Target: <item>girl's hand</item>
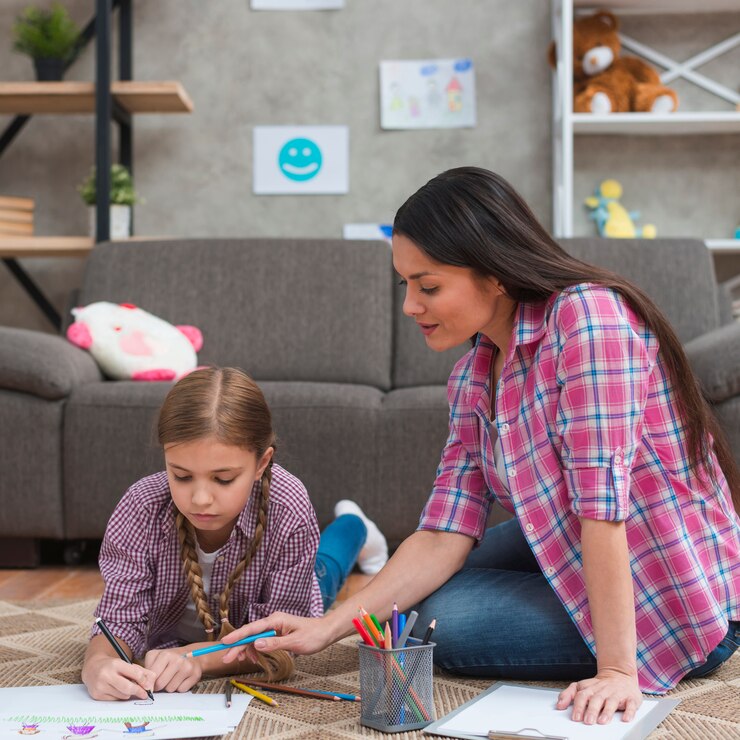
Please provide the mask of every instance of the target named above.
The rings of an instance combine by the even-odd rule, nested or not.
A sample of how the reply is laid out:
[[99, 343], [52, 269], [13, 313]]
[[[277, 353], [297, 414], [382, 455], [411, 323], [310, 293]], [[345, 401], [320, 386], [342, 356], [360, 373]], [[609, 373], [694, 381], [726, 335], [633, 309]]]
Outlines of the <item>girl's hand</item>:
[[194, 686], [200, 679], [202, 675], [202, 669], [197, 658], [185, 658], [183, 648], [175, 648], [160, 650], [151, 650], [146, 653], [145, 660], [145, 667], [155, 675], [154, 687], [155, 691], [163, 690], [169, 692], [185, 692]]
[[[253, 643], [254, 648], [259, 653], [283, 650], [299, 654], [310, 654], [318, 652], [328, 646], [333, 640], [324, 618], [305, 618], [281, 612], [277, 612], [266, 618], [252, 622], [236, 630], [223, 638], [222, 642], [227, 644], [264, 631], [276, 630], [278, 637], [262, 638]], [[223, 658], [224, 662], [228, 663], [238, 659], [248, 659], [254, 661], [254, 653], [251, 649], [252, 645], [245, 645], [227, 650]]]
[[122, 700], [128, 700], [134, 697], [146, 700], [148, 696], [146, 692], [153, 689], [155, 682], [155, 676], [153, 672], [135, 664], [129, 664], [119, 658], [105, 655], [99, 655], [85, 661], [82, 678], [92, 698], [99, 701]]
[[596, 723], [605, 724], [610, 722], [616, 710], [624, 711], [622, 721], [630, 722], [643, 701], [636, 676], [629, 675], [613, 670], [601, 670], [594, 678], [572, 683], [560, 693], [556, 706], [558, 710], [565, 710], [572, 702], [573, 706], [571, 719], [575, 721], [582, 721], [587, 725]]

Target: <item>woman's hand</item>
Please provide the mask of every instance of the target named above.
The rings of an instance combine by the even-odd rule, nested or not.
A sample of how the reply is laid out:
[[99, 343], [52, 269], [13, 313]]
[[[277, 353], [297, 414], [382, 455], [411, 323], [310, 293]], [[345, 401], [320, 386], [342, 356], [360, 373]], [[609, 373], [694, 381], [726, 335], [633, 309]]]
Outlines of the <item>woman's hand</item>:
[[101, 701], [120, 700], [128, 700], [134, 697], [147, 700], [147, 690], [152, 690], [155, 683], [155, 674], [139, 665], [128, 663], [115, 656], [100, 654], [86, 659], [82, 673], [82, 679], [93, 699]]
[[185, 692], [194, 686], [200, 679], [202, 675], [202, 669], [197, 658], [185, 658], [183, 648], [173, 648], [175, 649], [153, 650], [148, 651], [145, 656], [145, 668], [155, 675], [154, 686], [155, 691], [163, 690], [169, 692]]
[[643, 701], [636, 676], [622, 673], [612, 670], [602, 670], [594, 678], [572, 683], [560, 693], [556, 706], [558, 710], [565, 710], [572, 702], [573, 706], [571, 718], [575, 721], [582, 721], [586, 724], [605, 724], [610, 722], [615, 711], [624, 711], [622, 721], [630, 722]]
[[280, 612], [276, 612], [266, 618], [252, 622], [236, 630], [223, 638], [221, 642], [228, 644], [255, 634], [275, 629], [278, 636], [270, 638], [261, 638], [251, 645], [239, 646], [228, 650], [223, 657], [223, 661], [227, 663], [240, 659], [255, 660], [254, 648], [259, 653], [283, 650], [298, 654], [311, 654], [322, 650], [333, 642], [334, 638], [325, 618], [306, 618]]

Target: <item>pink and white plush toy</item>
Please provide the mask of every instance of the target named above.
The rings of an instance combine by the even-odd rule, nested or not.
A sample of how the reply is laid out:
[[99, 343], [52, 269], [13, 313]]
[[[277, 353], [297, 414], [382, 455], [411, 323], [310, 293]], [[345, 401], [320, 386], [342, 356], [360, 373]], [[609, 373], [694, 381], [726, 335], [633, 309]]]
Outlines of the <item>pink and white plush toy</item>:
[[71, 310], [75, 320], [66, 331], [69, 342], [89, 351], [105, 374], [111, 378], [122, 380], [168, 381], [178, 379], [198, 367], [196, 353], [202, 348], [203, 340], [200, 330], [193, 326], [175, 326], [131, 304], [124, 303], [97, 302]]

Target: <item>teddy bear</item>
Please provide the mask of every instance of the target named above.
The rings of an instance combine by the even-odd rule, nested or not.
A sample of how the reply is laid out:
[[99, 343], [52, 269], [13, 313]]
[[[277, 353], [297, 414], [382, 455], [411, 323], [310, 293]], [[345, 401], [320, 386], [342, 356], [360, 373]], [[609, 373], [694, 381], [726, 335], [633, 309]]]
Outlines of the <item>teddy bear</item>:
[[[574, 112], [579, 113], [643, 112], [662, 113], [674, 112], [678, 106], [678, 99], [675, 92], [661, 83], [658, 73], [649, 64], [635, 57], [620, 57], [621, 44], [618, 33], [619, 21], [611, 12], [601, 10], [590, 16], [576, 18], [573, 28], [573, 76]], [[549, 51], [550, 66], [556, 66], [555, 46], [552, 42]]]

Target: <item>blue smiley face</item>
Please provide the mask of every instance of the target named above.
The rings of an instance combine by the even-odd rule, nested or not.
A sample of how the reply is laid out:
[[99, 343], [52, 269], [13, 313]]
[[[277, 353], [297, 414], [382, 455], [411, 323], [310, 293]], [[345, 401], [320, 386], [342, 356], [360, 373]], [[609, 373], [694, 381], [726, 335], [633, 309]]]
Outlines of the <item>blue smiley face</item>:
[[306, 181], [316, 176], [322, 165], [322, 154], [317, 144], [311, 140], [304, 138], [295, 138], [284, 144], [280, 151], [278, 159], [279, 166], [284, 175], [293, 181]]

